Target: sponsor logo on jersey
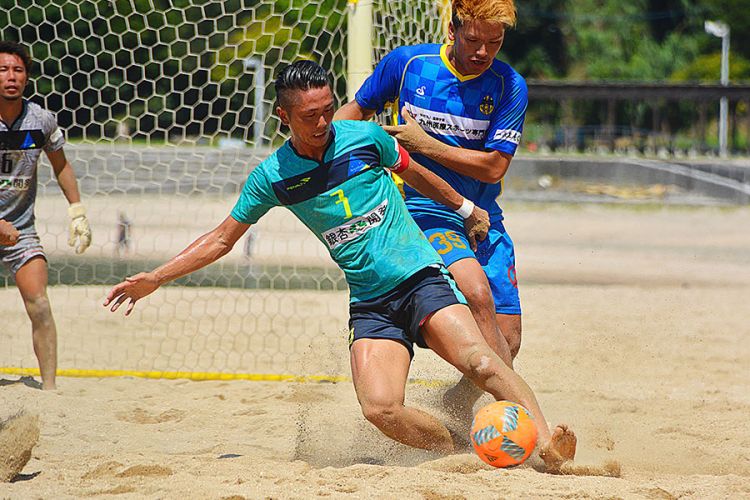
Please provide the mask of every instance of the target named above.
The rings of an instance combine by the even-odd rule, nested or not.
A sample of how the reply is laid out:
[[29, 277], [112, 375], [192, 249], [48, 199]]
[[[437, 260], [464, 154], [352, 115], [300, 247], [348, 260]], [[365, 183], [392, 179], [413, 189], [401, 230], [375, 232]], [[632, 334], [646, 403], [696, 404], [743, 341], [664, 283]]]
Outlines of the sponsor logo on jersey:
[[0, 131], [0, 151], [13, 151], [39, 149], [45, 144], [45, 137], [41, 129], [35, 129], [33, 130], [20, 130]]
[[478, 120], [461, 116], [453, 115], [448, 113], [438, 112], [416, 106], [410, 103], [406, 103], [407, 108], [424, 130], [438, 135], [451, 136], [456, 136], [471, 140], [483, 140], [490, 123], [490, 120]]
[[479, 107], [480, 112], [486, 115], [490, 115], [494, 110], [494, 100], [490, 95], [486, 95], [483, 99]]
[[424, 96], [426, 92], [426, 87], [424, 86], [420, 86], [415, 91], [418, 96], [423, 97], [425, 97]]
[[351, 242], [382, 223], [387, 209], [388, 201], [387, 199], [372, 210], [359, 217], [350, 220], [343, 224], [325, 231], [322, 235], [323, 239], [331, 250], [336, 248], [343, 244]]
[[30, 132], [27, 132], [25, 139], [22, 145], [21, 144], [21, 149], [31, 149], [36, 148], [36, 146], [33, 138], [32, 137]]
[[509, 129], [502, 129], [496, 131], [493, 137], [493, 140], [504, 140], [515, 144], [519, 144], [521, 137], [521, 133], [515, 130]]
[[290, 191], [305, 185], [306, 184], [310, 181], [311, 177], [305, 177], [301, 179], [295, 184], [287, 186], [285, 190]]
[[32, 185], [32, 177], [0, 177], [0, 191], [25, 191], [29, 190]]

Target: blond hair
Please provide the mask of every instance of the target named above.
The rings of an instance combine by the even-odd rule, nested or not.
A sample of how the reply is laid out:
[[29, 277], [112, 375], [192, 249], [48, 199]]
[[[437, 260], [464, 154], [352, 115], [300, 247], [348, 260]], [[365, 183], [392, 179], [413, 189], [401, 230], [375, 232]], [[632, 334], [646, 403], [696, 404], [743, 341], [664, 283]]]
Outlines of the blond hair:
[[475, 20], [492, 21], [501, 22], [510, 28], [516, 25], [516, 11], [514, 0], [452, 0], [452, 23], [456, 29], [468, 21]]

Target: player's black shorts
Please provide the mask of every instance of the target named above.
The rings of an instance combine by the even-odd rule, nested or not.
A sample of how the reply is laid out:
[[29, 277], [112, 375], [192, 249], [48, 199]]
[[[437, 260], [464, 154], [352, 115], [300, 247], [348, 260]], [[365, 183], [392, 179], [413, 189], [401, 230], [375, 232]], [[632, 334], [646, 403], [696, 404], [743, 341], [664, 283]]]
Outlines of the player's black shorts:
[[467, 304], [465, 299], [445, 266], [436, 266], [422, 269], [408, 278], [395, 288], [381, 296], [368, 300], [350, 303], [349, 338], [350, 348], [354, 341], [363, 338], [376, 338], [391, 339], [402, 343], [409, 350], [410, 356], [414, 356], [413, 343], [423, 348], [427, 347], [420, 332], [421, 325], [430, 315], [441, 309], [454, 304]]

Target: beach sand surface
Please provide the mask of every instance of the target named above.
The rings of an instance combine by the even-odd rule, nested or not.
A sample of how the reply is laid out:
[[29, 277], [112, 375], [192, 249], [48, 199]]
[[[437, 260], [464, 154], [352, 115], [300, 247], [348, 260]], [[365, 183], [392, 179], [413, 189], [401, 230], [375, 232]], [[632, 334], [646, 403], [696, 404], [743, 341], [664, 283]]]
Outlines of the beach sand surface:
[[[506, 498], [750, 498], [750, 386], [747, 368], [750, 364], [750, 209], [539, 205], [518, 203], [506, 207], [508, 229], [515, 242], [524, 315], [524, 339], [516, 367], [534, 389], [550, 423], [567, 422], [579, 436], [577, 464], [592, 466], [576, 475], [546, 475], [534, 459], [514, 469], [492, 469], [467, 450], [448, 457], [410, 449], [389, 441], [362, 418], [351, 382], [285, 382], [234, 380], [155, 380], [133, 377], [59, 378], [57, 392], [38, 391], [14, 375], [0, 374], [0, 419], [23, 410], [39, 416], [40, 438], [29, 462], [15, 482], [0, 484], [0, 498], [396, 498], [417, 499]], [[113, 315], [100, 306], [106, 286], [57, 286], [49, 289], [60, 337], [61, 369], [157, 370], [349, 377], [346, 292], [332, 292], [169, 287], [140, 302], [131, 318]], [[256, 259], [285, 260], [285, 253], [302, 256], [306, 250], [323, 265], [330, 265], [322, 247], [284, 214], [273, 212], [259, 231]], [[406, 402], [435, 413], [460, 432], [469, 422], [450, 422], [438, 405], [445, 384], [458, 379], [456, 372], [429, 351], [417, 350]], [[1, 289], [0, 366], [35, 367], [28, 324], [16, 289]], [[145, 235], [159, 232], [143, 223], [140, 243], [165, 258], [212, 224], [208, 219], [179, 242], [149, 243]], [[169, 206], [170, 224], [198, 216]], [[111, 256], [111, 243], [102, 238], [91, 255]], [[93, 213], [104, 219], [109, 207], [92, 203]], [[217, 200], [210, 213], [226, 212], [228, 203]], [[44, 242], [55, 254], [68, 251], [54, 241]], [[274, 246], [284, 236], [290, 246]], [[244, 259], [240, 251], [227, 258]]]

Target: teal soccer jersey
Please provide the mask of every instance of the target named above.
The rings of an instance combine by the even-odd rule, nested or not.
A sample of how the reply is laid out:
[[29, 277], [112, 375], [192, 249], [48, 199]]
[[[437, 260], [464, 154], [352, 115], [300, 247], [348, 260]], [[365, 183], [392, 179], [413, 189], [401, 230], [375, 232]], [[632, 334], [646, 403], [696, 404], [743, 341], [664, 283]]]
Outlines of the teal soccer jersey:
[[[519, 144], [528, 100], [526, 82], [511, 66], [498, 60], [494, 61], [489, 69], [477, 76], [464, 76], [457, 72], [446, 55], [446, 45], [425, 44], [397, 48], [384, 57], [356, 94], [356, 100], [361, 107], [381, 112], [386, 104], [395, 101], [399, 110], [404, 104], [426, 132], [446, 144], [468, 149], [484, 151], [495, 150], [513, 155]], [[488, 184], [453, 171], [422, 155], [414, 154], [414, 159], [447, 181], [456, 191], [488, 211], [494, 223], [502, 219], [502, 212], [496, 201], [501, 192], [501, 184]], [[405, 185], [406, 203], [413, 215], [430, 215], [460, 220], [450, 209], [424, 197]]]
[[385, 294], [422, 268], [442, 262], [440, 258], [409, 214], [398, 190], [390, 178], [389, 169], [397, 163], [399, 156], [396, 142], [375, 123], [352, 121], [336, 121], [331, 127], [332, 141], [325, 152], [322, 162], [298, 155], [289, 140], [251, 172], [231, 215], [238, 222], [254, 224], [273, 206], [284, 206], [306, 225], [327, 248], [332, 258], [344, 271], [349, 286], [351, 302], [366, 300]]

